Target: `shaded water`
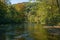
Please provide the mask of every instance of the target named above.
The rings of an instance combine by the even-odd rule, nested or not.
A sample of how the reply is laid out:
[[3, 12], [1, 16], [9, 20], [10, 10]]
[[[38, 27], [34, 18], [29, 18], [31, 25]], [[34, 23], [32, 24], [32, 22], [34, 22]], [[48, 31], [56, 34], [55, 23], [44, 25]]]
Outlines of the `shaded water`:
[[44, 26], [39, 23], [25, 23], [23, 24], [12, 24], [0, 25], [1, 29], [0, 27], [0, 31], [2, 28], [5, 30], [5, 34], [6, 40], [59, 40], [60, 38], [60, 29], [56, 28], [51, 28], [53, 29], [47, 28], [49, 29], [43, 28]]

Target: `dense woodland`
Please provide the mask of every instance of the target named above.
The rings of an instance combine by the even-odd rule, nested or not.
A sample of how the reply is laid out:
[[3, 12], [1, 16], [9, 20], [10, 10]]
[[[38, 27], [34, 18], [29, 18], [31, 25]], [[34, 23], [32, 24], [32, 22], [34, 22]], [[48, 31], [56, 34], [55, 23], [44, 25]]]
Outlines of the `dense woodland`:
[[[8, 24], [8, 23], [11, 23], [12, 22], [12, 23], [19, 23], [25, 21], [25, 17], [27, 17], [26, 19], [29, 21], [33, 22], [34, 20], [35, 22], [39, 21], [39, 22], [44, 22], [42, 24], [44, 23], [44, 24], [46, 24], [46, 25], [59, 25], [60, 21], [59, 19], [60, 19], [59, 15], [60, 16], [59, 11], [60, 9], [59, 7], [60, 7], [60, 5], [59, 5], [59, 0], [56, 0], [54, 1], [54, 0], [50, 0], [50, 1], [46, 0], [45, 1], [42, 0], [42, 1], [38, 2], [38, 0], [35, 2], [31, 3], [31, 1], [26, 3], [18, 3], [18, 4], [13, 4], [13, 5], [9, 4], [8, 5], [7, 4], [0, 1], [0, 15], [2, 16], [0, 18], [1, 20], [0, 20], [0, 24], [6, 24], [6, 23]], [[29, 17], [31, 17], [30, 19]], [[37, 19], [35, 19], [36, 17]], [[1, 9], [1, 8], [3, 8]], [[7, 2], [8, 2], [8, 1]], [[27, 16], [28, 16], [28, 17]]]
[[[40, 23], [41, 25], [44, 25], [44, 26], [60, 26], [60, 3], [59, 4], [60, 0], [36, 0], [33, 3], [32, 0], [29, 1], [29, 2], [18, 3], [18, 4], [11, 4], [10, 1], [6, 0], [5, 1], [2, 1], [0, 0], [0, 28], [2, 28], [2, 29], [0, 29], [0, 32], [1, 32], [0, 35], [2, 35], [0, 36], [0, 40], [5, 40], [5, 36], [4, 36], [4, 33], [6, 33], [8, 29], [11, 27], [3, 27], [3, 26], [1, 26], [1, 25], [8, 25], [11, 24], [11, 25], [14, 24], [15, 25], [15, 24], [19, 24], [20, 25], [22, 24], [24, 25], [25, 22], [29, 22], [29, 23]], [[13, 27], [13, 28], [16, 28], [15, 32], [17, 30], [19, 32], [20, 29], [18, 29], [18, 27]], [[42, 40], [44, 40], [43, 38]], [[6, 1], [6, 2], [5, 2]], [[23, 29], [24, 29], [24, 28]], [[2, 36], [2, 37], [1, 36]], [[37, 39], [36, 40], [37, 40]]]

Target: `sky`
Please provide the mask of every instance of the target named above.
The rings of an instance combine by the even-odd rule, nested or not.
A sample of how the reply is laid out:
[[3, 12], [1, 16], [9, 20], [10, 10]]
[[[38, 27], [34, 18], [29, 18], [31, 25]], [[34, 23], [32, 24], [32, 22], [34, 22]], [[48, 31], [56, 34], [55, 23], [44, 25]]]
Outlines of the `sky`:
[[30, 0], [10, 0], [11, 3], [14, 4], [25, 2], [28, 2]]

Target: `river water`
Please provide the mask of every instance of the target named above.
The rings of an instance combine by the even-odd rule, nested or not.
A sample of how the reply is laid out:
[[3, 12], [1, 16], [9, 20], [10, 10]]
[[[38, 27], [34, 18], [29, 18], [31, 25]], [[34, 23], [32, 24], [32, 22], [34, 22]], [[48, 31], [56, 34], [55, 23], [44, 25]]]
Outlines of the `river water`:
[[[47, 29], [47, 30], [45, 28], [43, 28], [43, 26], [40, 23], [5, 24], [5, 25], [1, 25], [4, 30], [6, 30], [5, 34], [6, 40], [48, 40], [48, 38], [47, 37], [50, 37], [50, 36], [53, 37], [50, 39], [55, 40], [55, 39], [53, 39], [54, 38], [54, 35], [58, 35], [57, 37], [55, 37], [56, 39], [57, 40], [58, 37], [59, 35], [59, 38], [60, 38], [59, 34], [60, 35], [60, 29], [55, 29], [54, 27], [53, 29]], [[53, 36], [48, 33], [54, 34]], [[46, 35], [49, 34], [49, 36]], [[4, 29], [3, 27], [5, 27]], [[54, 33], [55, 33], [55, 34]]]

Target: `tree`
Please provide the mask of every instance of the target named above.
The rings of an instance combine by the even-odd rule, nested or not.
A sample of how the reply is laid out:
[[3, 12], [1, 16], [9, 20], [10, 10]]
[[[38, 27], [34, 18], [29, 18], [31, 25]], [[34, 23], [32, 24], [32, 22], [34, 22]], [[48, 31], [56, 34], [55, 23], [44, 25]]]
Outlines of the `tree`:
[[6, 4], [5, 4], [0, 1], [0, 17], [1, 21], [0, 19], [0, 24], [4, 23], [6, 18], [5, 19], [5, 14], [7, 14], [7, 8]]
[[[48, 12], [46, 21], [47, 25], [54, 26], [54, 25], [58, 25], [60, 17], [59, 19], [59, 17], [60, 13], [59, 15], [59, 5], [57, 1], [55, 0], [51, 0], [47, 2], [50, 2], [46, 4], [48, 4], [50, 8], [47, 8]], [[50, 5], [50, 3], [51, 3], [51, 4]]]
[[7, 15], [10, 19], [11, 17], [12, 22], [16, 23], [20, 23], [19, 24], [25, 21], [25, 17], [24, 19], [25, 15], [26, 14], [22, 11], [25, 11], [25, 7], [24, 4], [17, 4], [13, 5], [9, 8], [10, 12], [9, 10], [10, 14], [9, 12], [10, 17]]
[[47, 12], [48, 13], [46, 9], [47, 7], [45, 0], [40, 2], [40, 0], [38, 3], [38, 0], [35, 1], [37, 2], [31, 2], [33, 3], [30, 2], [27, 8], [27, 15], [28, 23], [29, 23], [33, 24], [28, 26], [28, 30], [31, 34], [32, 32], [31, 37], [35, 38], [33, 39], [36, 40], [47, 40], [47, 37], [45, 33], [47, 32], [43, 29], [42, 23], [43, 24], [45, 24], [45, 20], [47, 16]]
[[1, 23], [2, 24], [6, 23], [6, 20], [5, 16], [7, 13], [7, 5], [0, 1], [0, 36], [0, 40], [5, 40], [5, 37], [6, 27], [3, 27], [3, 25], [1, 27]]

